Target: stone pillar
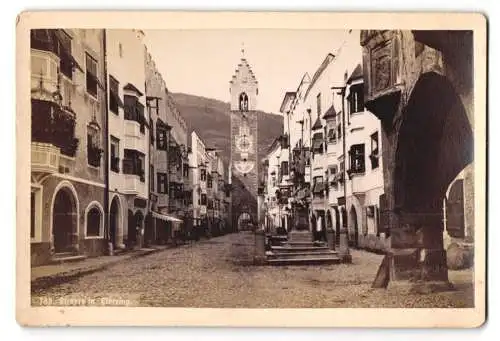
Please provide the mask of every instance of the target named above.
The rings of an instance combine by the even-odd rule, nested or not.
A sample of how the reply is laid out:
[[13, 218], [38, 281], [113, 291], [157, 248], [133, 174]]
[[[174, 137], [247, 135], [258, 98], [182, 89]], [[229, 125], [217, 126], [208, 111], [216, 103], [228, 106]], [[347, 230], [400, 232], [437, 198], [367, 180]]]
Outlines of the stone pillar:
[[397, 286], [406, 285], [410, 291], [420, 293], [448, 290], [453, 288], [448, 280], [448, 273], [446, 255], [443, 245], [443, 235], [442, 214], [438, 211], [422, 213], [410, 212], [404, 212], [399, 215], [400, 228], [396, 228], [391, 231], [391, 249], [389, 253], [391, 260], [390, 282], [391, 286]]
[[255, 242], [254, 263], [256, 264], [264, 264], [266, 260], [265, 239], [265, 233], [262, 229], [257, 229], [254, 234], [255, 238]]
[[328, 228], [326, 229], [327, 243], [330, 250], [335, 250], [335, 232], [332, 228]]
[[348, 232], [346, 228], [341, 228], [340, 233], [340, 238], [339, 251], [338, 253], [343, 262], [348, 263], [352, 262], [352, 257], [350, 254], [348, 243]]

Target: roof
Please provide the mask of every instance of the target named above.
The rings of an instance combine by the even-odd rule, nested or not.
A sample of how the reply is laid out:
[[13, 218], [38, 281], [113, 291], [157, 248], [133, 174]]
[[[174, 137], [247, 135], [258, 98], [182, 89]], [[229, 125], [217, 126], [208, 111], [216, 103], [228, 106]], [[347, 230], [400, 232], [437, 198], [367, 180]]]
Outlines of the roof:
[[286, 92], [279, 110], [282, 114], [284, 112], [285, 108], [286, 105], [289, 100], [291, 100], [295, 99], [296, 95], [296, 92]]
[[257, 81], [252, 69], [248, 62], [245, 58], [241, 58], [241, 60], [236, 69], [235, 72], [230, 81], [230, 84], [237, 80], [238, 77], [241, 72], [248, 71], [248, 75], [250, 79], [250, 81], [258, 85], [258, 81]]
[[333, 118], [336, 117], [337, 113], [335, 109], [333, 103], [328, 110], [325, 113], [322, 118], [325, 119]]
[[131, 83], [127, 83], [123, 88], [125, 90], [136, 92], [139, 96], [143, 96], [143, 93], [136, 87], [132, 84]]
[[313, 126], [312, 125], [312, 130], [316, 130], [322, 128], [321, 120], [319, 116], [318, 116]]
[[349, 77], [347, 81], [347, 83], [353, 82], [352, 81], [363, 77], [363, 70], [361, 64], [358, 63], [357, 65]]
[[313, 77], [307, 90], [306, 91], [305, 97], [307, 97], [309, 92], [328, 65], [332, 62], [335, 57], [332, 53], [328, 53], [327, 55], [313, 76]]

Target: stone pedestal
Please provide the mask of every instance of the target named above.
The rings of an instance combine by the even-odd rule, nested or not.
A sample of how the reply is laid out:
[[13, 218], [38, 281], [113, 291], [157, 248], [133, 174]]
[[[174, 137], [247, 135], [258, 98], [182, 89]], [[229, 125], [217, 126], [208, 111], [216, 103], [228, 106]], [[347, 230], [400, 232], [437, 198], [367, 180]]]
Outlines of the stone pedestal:
[[352, 262], [352, 257], [350, 254], [348, 242], [348, 233], [347, 229], [344, 228], [340, 230], [340, 235], [339, 239], [340, 239], [338, 254], [340, 258], [341, 258], [343, 262], [348, 263]]
[[254, 264], [264, 264], [266, 261], [266, 256], [265, 237], [265, 233], [264, 231], [259, 229], [260, 230], [256, 230], [254, 234], [255, 238], [255, 243], [254, 260]]
[[335, 233], [333, 229], [327, 229], [326, 231], [327, 243], [330, 250], [335, 250]]
[[401, 227], [391, 230], [391, 248], [388, 253], [390, 270], [389, 273], [390, 287], [400, 287], [408, 286], [409, 291], [423, 293], [447, 290], [453, 289], [448, 280], [448, 270], [446, 260], [446, 252], [443, 246], [443, 239], [441, 215], [429, 213], [404, 213], [399, 218]]

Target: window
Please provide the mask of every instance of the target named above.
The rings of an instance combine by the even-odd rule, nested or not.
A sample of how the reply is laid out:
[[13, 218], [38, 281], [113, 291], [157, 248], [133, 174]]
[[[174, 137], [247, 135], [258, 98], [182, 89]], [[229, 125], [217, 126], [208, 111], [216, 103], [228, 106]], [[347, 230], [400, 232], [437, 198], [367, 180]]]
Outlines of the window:
[[337, 129], [337, 135], [339, 140], [343, 139], [342, 138], [342, 128], [341, 124], [338, 124]]
[[141, 133], [145, 134], [145, 126], [147, 123], [144, 114], [144, 106], [137, 97], [129, 95], [124, 95], [124, 114], [126, 120], [130, 120], [138, 122], [140, 125], [140, 129]]
[[328, 131], [327, 136], [329, 144], [330, 143], [335, 143], [336, 141], [336, 129], [334, 128], [330, 128]]
[[122, 58], [123, 58], [123, 47], [122, 43], [119, 43], [118, 46], [119, 57]]
[[36, 224], [36, 220], [35, 222], [36, 216], [36, 196], [35, 192], [31, 192], [30, 211], [31, 209], [30, 218], [30, 224], [31, 222], [30, 231], [30, 238], [35, 238]]
[[321, 114], [321, 93], [319, 93], [316, 98], [317, 110], [317, 116], [319, 117]]
[[350, 114], [356, 113], [364, 111], [364, 105], [363, 84], [355, 84], [357, 85], [352, 85], [350, 88], [350, 93], [347, 98], [349, 111]]
[[158, 120], [156, 126], [157, 145], [157, 149], [160, 150], [167, 150], [168, 140], [168, 134], [167, 130], [162, 121]]
[[241, 93], [239, 97], [239, 110], [242, 111], [248, 111], [248, 97], [246, 93]]
[[201, 195], [201, 205], [207, 205], [207, 194], [203, 193]]
[[154, 177], [154, 166], [152, 165], [150, 165], [150, 172], [149, 176], [150, 186], [150, 191], [154, 192], [155, 188]]
[[88, 211], [87, 216], [87, 224], [86, 228], [87, 233], [87, 237], [98, 237], [100, 236], [101, 226], [101, 214], [100, 210], [96, 207], [93, 207]]
[[289, 173], [289, 165], [288, 161], [283, 161], [281, 164], [281, 175], [283, 176], [287, 176]]
[[200, 179], [201, 181], [205, 181], [207, 180], [207, 176], [206, 169], [201, 169], [200, 174]]
[[162, 194], [166, 194], [167, 192], [167, 187], [168, 181], [167, 174], [165, 173], [157, 173], [157, 192]]
[[101, 156], [103, 151], [100, 147], [100, 141], [99, 137], [100, 131], [99, 127], [93, 124], [89, 124], [87, 134], [87, 160], [89, 165], [95, 167], [100, 167], [101, 161]]
[[153, 146], [154, 149], [155, 136], [154, 138], [154, 130], [153, 121], [150, 117], [149, 123], [150, 129], [150, 142], [151, 146]]
[[110, 167], [112, 171], [118, 173], [120, 172], [119, 165], [120, 158], [119, 157], [119, 139], [111, 135], [110, 140], [111, 140], [110, 147]]
[[123, 104], [120, 98], [119, 93], [119, 83], [114, 77], [110, 76], [109, 77], [109, 110], [117, 115], [119, 114], [119, 106], [123, 106]]
[[373, 169], [375, 169], [379, 167], [379, 159], [380, 155], [379, 154], [379, 141], [378, 132], [375, 132], [375, 133], [371, 135], [371, 152], [370, 157], [372, 168]]
[[207, 179], [207, 188], [212, 188], [212, 175], [210, 174], [208, 174]]
[[315, 176], [313, 180], [313, 193], [318, 195], [322, 195], [325, 188], [325, 185], [324, 180], [322, 176]]
[[60, 45], [59, 48], [59, 53], [60, 61], [59, 65], [60, 71], [63, 75], [72, 80], [74, 60], [71, 54], [72, 50], [72, 38], [63, 30], [58, 30], [58, 40]]
[[145, 176], [144, 166], [145, 164], [144, 160], [145, 158], [144, 154], [138, 151], [129, 149], [124, 149], [123, 172], [125, 174], [129, 174], [138, 175], [143, 183], [145, 180], [144, 176]]
[[353, 173], [363, 173], [365, 170], [365, 148], [364, 144], [362, 144], [352, 145], [349, 152], [350, 156], [350, 172]]
[[89, 94], [97, 98], [98, 78], [97, 79], [98, 72], [97, 65], [97, 61], [93, 58], [87, 53], [86, 54], [86, 89]]
[[189, 175], [189, 165], [187, 164], [183, 164], [183, 175], [186, 179]]

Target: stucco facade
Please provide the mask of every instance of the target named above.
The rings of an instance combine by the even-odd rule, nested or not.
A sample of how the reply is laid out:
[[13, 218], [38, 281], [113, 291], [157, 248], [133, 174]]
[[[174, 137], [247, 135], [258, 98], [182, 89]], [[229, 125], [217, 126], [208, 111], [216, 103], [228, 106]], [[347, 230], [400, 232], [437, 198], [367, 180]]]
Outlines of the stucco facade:
[[32, 119], [31, 136], [31, 265], [47, 264], [57, 259], [72, 257], [96, 256], [106, 254], [106, 227], [104, 219], [105, 155], [104, 150], [105, 112], [104, 69], [104, 31], [75, 29], [61, 30], [40, 29], [31, 31], [31, 115]]

